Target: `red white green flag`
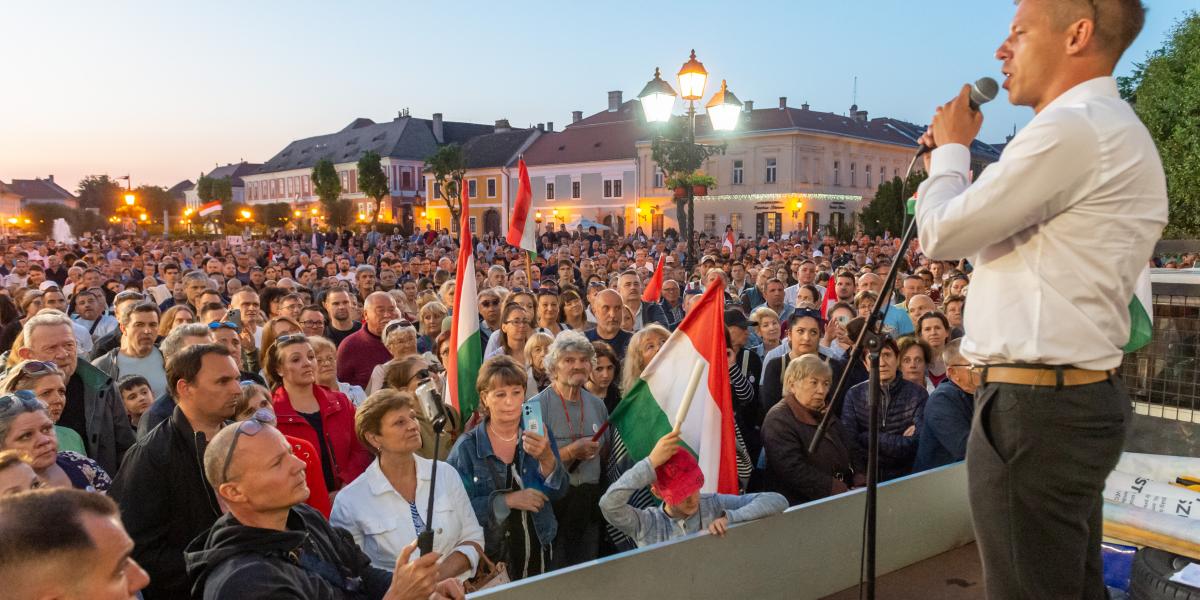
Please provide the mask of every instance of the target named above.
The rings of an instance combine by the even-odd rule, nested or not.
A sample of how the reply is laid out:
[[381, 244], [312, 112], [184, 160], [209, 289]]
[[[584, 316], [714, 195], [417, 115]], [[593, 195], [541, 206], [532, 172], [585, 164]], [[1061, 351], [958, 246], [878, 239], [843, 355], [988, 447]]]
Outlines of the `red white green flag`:
[[660, 256], [655, 270], [644, 290], [641, 300], [648, 303], [658, 302], [660, 300], [663, 284], [663, 275], [665, 253]]
[[476, 382], [481, 365], [483, 352], [479, 327], [476, 273], [473, 254], [473, 243], [469, 226], [469, 201], [466, 182], [462, 181], [460, 187], [461, 192], [460, 243], [456, 274], [450, 351], [448, 370], [450, 399], [453, 405], [460, 413], [462, 422], [466, 422], [479, 404]]
[[525, 161], [521, 158], [518, 165], [518, 189], [511, 215], [510, 226], [505, 239], [509, 245], [523, 249], [530, 253], [536, 253], [536, 226], [532, 211], [532, 189]]
[[1131, 319], [1131, 327], [1129, 341], [1123, 349], [1127, 352], [1133, 352], [1148, 344], [1151, 340], [1153, 328], [1152, 299], [1152, 288], [1149, 268], [1145, 267], [1140, 275], [1135, 289], [1135, 293], [1129, 304], [1129, 308]]
[[701, 384], [696, 391], [681, 430], [682, 441], [696, 457], [706, 480], [701, 491], [738, 494], [737, 452], [724, 332], [724, 291], [717, 278], [708, 288], [700, 300], [643, 371], [641, 376], [614, 411], [611, 420], [628, 451], [629, 456], [636, 461], [648, 456], [656, 441], [671, 431], [690, 379], [680, 374], [691, 373], [698, 362], [702, 364]]

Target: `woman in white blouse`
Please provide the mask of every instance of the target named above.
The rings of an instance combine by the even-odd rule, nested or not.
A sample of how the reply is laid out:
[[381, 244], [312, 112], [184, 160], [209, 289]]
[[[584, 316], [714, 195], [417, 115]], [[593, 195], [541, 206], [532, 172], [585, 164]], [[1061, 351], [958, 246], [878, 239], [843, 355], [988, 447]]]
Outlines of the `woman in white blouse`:
[[330, 519], [333, 525], [347, 529], [375, 567], [391, 570], [404, 547], [413, 542], [429, 521], [428, 509], [430, 475], [435, 464], [438, 471], [433, 520], [434, 535], [433, 550], [440, 554], [438, 580], [453, 576], [465, 581], [475, 573], [484, 545], [484, 536], [458, 472], [446, 462], [428, 460], [415, 454], [422, 442], [415, 414], [416, 402], [411, 393], [384, 388], [370, 396], [356, 411], [355, 428], [358, 439], [377, 457], [366, 471], [336, 495]]

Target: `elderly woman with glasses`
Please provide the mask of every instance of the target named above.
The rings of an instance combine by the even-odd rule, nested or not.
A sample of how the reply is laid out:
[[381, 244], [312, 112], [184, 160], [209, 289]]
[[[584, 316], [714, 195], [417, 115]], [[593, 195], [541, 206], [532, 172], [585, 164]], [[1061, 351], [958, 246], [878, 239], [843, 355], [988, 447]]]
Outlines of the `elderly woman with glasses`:
[[460, 416], [457, 410], [447, 404], [448, 397], [443, 395], [446, 388], [441, 376], [441, 368], [420, 356], [413, 355], [397, 361], [387, 370], [386, 387], [392, 389], [411, 393], [420, 400], [415, 406], [417, 420], [420, 427], [423, 442], [418, 454], [426, 458], [434, 458], [434, 431], [432, 423], [438, 415], [447, 416], [447, 423], [438, 448], [438, 459], [444, 460], [457, 434]]
[[[357, 412], [355, 426], [357, 438], [377, 457], [362, 475], [343, 489], [336, 497], [330, 523], [349, 531], [357, 544], [377, 568], [392, 569], [403, 549], [415, 541], [420, 533], [430, 526], [435, 531], [433, 551], [440, 554], [437, 580], [456, 577], [463, 581], [474, 574], [484, 550], [484, 533], [478, 521], [460, 475], [451, 465], [422, 456], [419, 451], [423, 444], [418, 415], [421, 411], [413, 395], [404, 391], [385, 389], [371, 395]], [[429, 482], [435, 468], [437, 472], [437, 488], [431, 491]], [[431, 492], [433, 497], [434, 513], [428, 513]]]
[[[53, 422], [58, 422], [65, 407], [66, 399], [66, 376], [54, 363], [30, 360], [17, 363], [0, 382], [0, 393], [10, 393], [20, 390], [29, 390], [47, 406], [47, 411]], [[71, 428], [55, 425], [55, 429], [60, 450], [74, 452], [86, 456], [86, 447], [81, 435]]]
[[353, 405], [358, 406], [366, 399], [367, 394], [360, 386], [339, 381], [337, 377], [337, 348], [333, 341], [322, 336], [309, 336], [308, 339], [314, 350], [318, 367], [317, 374], [317, 383], [332, 391], [339, 391], [347, 396]]
[[[305, 462], [306, 483], [311, 493], [305, 503], [319, 511], [328, 519], [332, 508], [330, 496], [324, 480], [320, 455], [311, 443], [301, 438], [284, 435], [292, 448], [292, 453]], [[267, 425], [278, 426], [270, 390], [252, 381], [241, 381], [242, 394], [235, 409], [234, 420], [241, 421], [253, 419]]]
[[94, 461], [81, 454], [70, 451], [60, 451], [53, 421], [46, 406], [30, 390], [19, 390], [0, 397], [0, 450], [14, 450], [20, 453], [30, 464], [40, 479], [50, 487], [68, 487], [90, 491], [106, 492], [113, 482], [108, 474]]
[[369, 463], [371, 457], [354, 436], [354, 406], [344, 394], [327, 389], [317, 383], [317, 363], [314, 349], [305, 335], [296, 333], [277, 337], [266, 350], [264, 370], [267, 379], [273, 388], [273, 400], [279, 429], [283, 434], [304, 439], [319, 450], [326, 487], [333, 493], [360, 475]]
[[383, 329], [382, 341], [392, 355], [392, 359], [385, 363], [375, 366], [371, 374], [366, 391], [369, 395], [383, 388], [388, 369], [404, 358], [417, 355], [418, 339], [417, 330], [406, 320], [400, 319], [388, 322]]

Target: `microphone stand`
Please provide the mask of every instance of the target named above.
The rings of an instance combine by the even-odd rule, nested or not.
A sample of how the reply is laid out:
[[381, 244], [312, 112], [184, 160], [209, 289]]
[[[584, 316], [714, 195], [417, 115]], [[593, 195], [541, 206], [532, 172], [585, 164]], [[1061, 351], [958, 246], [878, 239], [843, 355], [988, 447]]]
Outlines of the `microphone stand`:
[[432, 553], [434, 533], [434, 502], [438, 464], [437, 456], [439, 448], [440, 436], [446, 424], [446, 417], [439, 416], [432, 422], [433, 426], [435, 437], [429, 493], [425, 529], [418, 535], [417, 542], [422, 556]]
[[[816, 431], [807, 450], [812, 456], [825, 436], [830, 424], [841, 411], [841, 402], [851, 368], [860, 358], [866, 349], [869, 361], [868, 402], [869, 409], [866, 504], [864, 561], [862, 582], [867, 600], [875, 600], [876, 571], [878, 467], [880, 412], [880, 351], [887, 336], [882, 331], [882, 321], [889, 307], [901, 260], [916, 232], [916, 219], [907, 222], [900, 247], [892, 262], [879, 295], [851, 351], [847, 356], [847, 364], [831, 394], [832, 401]], [[902, 202], [907, 203], [905, 184], [921, 153], [914, 156], [907, 169], [901, 185]]]

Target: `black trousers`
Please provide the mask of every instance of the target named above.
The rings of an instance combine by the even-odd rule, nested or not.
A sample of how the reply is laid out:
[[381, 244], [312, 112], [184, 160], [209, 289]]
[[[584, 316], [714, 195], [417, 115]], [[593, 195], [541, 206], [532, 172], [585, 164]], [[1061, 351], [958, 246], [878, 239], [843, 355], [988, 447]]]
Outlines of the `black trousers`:
[[977, 405], [967, 450], [969, 489], [974, 530], [982, 559], [988, 599], [996, 600], [1025, 599], [1103, 599], [1108, 596], [1103, 582], [1100, 549], [1102, 534], [1102, 492], [1106, 478], [1119, 460], [1131, 411], [1130, 400], [1120, 380], [1111, 376], [1109, 380], [1082, 386], [1056, 388], [990, 383], [977, 390]]

